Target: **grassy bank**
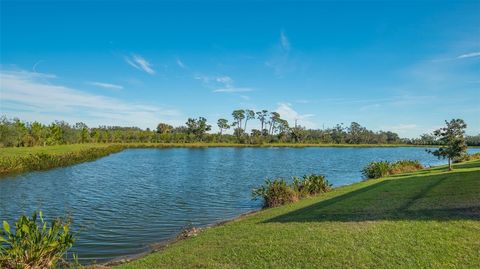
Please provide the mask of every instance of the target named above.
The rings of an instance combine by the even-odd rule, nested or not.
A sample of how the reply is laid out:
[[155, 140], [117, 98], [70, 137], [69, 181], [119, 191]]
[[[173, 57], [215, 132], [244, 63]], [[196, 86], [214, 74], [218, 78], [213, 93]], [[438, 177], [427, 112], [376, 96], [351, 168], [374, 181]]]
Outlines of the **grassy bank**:
[[220, 226], [204, 230], [198, 236], [177, 242], [160, 251], [130, 263], [119, 265], [118, 268], [324, 268], [343, 268], [347, 267], [364, 268], [480, 268], [480, 160], [455, 165], [455, 171], [447, 172], [445, 166], [384, 178], [370, 180], [336, 189], [328, 193], [285, 206], [261, 211]]
[[0, 150], [0, 176], [23, 172], [43, 170], [59, 167], [67, 166], [97, 159], [98, 158], [106, 156], [112, 153], [118, 152], [124, 149], [124, 147], [117, 145], [67, 145], [63, 146], [40, 147], [24, 148], [6, 148]]

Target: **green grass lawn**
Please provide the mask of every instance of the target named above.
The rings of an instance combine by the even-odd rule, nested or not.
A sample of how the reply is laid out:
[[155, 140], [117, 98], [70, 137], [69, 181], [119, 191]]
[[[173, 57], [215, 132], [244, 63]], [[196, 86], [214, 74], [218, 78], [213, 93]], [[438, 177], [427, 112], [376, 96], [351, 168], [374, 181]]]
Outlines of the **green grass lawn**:
[[197, 236], [174, 243], [162, 250], [130, 263], [119, 265], [119, 268], [326, 268], [480, 268], [480, 161], [456, 164], [453, 172], [446, 171], [446, 167], [439, 167], [414, 173], [367, 181], [339, 188], [329, 193], [285, 206], [261, 211], [226, 224], [204, 230]]

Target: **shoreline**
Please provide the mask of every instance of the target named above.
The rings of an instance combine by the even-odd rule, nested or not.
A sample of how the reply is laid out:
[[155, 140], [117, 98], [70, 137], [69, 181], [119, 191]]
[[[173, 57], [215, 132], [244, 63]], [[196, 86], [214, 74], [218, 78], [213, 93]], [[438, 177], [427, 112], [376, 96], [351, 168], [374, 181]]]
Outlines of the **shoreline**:
[[137, 254], [122, 256], [107, 262], [96, 264], [87, 264], [84, 266], [93, 266], [94, 269], [96, 266], [111, 267], [120, 265], [128, 263], [145, 257], [151, 254], [159, 252], [163, 250], [171, 245], [198, 235], [206, 230], [228, 224], [233, 222], [238, 221], [261, 212], [265, 210], [264, 208], [259, 208], [261, 209], [251, 210], [236, 216], [225, 220], [209, 224], [199, 227], [191, 227], [195, 230], [194, 234], [187, 236], [182, 235], [185, 232], [189, 232], [189, 229], [183, 230], [172, 237], [172, 238], [160, 241], [161, 242], [152, 243], [148, 245], [149, 250]]
[[[93, 268], [97, 266], [109, 268], [126, 264], [142, 259], [148, 256], [162, 251], [174, 244], [196, 236], [204, 232], [209, 229], [244, 220], [244, 219], [269, 210], [274, 210], [282, 207], [291, 206], [299, 203], [299, 201], [278, 207], [266, 208], [261, 208], [256, 210], [252, 210], [241, 214], [235, 217], [200, 227], [193, 227], [196, 231], [196, 233], [190, 236], [182, 236], [182, 234], [185, 230], [175, 235], [171, 238], [160, 242], [151, 244], [151, 249], [147, 251], [138, 254], [120, 257], [111, 261], [94, 265]], [[365, 182], [376, 182], [394, 178], [399, 177], [407, 176], [418, 173], [420, 171], [426, 171], [447, 168], [446, 163], [441, 165], [432, 166], [413, 172], [403, 173], [375, 179], [364, 179], [357, 182], [339, 186], [333, 188], [331, 192], [342, 192], [342, 189], [346, 189], [355, 188], [355, 186], [365, 184]], [[322, 192], [322, 194], [311, 196], [300, 201], [309, 202], [307, 201], [317, 199], [326, 194]], [[464, 163], [476, 162], [476, 160], [471, 161], [461, 162]], [[89, 267], [93, 265], [85, 265]]]

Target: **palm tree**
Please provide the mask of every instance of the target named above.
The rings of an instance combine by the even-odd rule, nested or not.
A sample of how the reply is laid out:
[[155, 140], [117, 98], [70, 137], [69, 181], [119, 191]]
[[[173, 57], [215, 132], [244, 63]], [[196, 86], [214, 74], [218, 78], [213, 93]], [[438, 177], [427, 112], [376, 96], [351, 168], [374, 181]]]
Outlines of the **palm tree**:
[[261, 123], [261, 129], [259, 130], [263, 132], [267, 117], [268, 113], [268, 111], [267, 110], [264, 110], [256, 112], [257, 115], [257, 119], [259, 119]]
[[243, 110], [234, 110], [232, 113], [232, 115], [234, 119], [237, 124], [237, 128], [241, 128], [242, 124], [242, 121], [245, 117], [245, 111]]
[[282, 118], [280, 118], [280, 114], [277, 112], [271, 112], [270, 120], [269, 125], [270, 123], [270, 127], [269, 134], [273, 134], [274, 131], [276, 127], [275, 126], [278, 121]]
[[248, 120], [253, 119], [255, 119], [255, 112], [252, 110], [247, 109], [246, 111], [245, 109], [245, 114], [246, 118], [245, 119], [245, 124], [244, 129], [246, 132], [247, 124]]

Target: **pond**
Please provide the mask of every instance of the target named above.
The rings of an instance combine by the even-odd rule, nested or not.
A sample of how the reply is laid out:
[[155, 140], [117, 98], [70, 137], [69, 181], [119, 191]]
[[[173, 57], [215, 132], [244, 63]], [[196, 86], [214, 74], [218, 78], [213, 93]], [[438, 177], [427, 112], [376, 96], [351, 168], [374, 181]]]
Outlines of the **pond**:
[[[266, 178], [282, 177], [288, 179], [295, 175], [299, 176], [310, 173], [324, 174], [335, 187], [361, 181], [361, 170], [369, 161], [382, 160], [417, 159], [427, 166], [447, 163], [425, 152], [425, 148], [408, 147], [388, 148], [213, 148], [195, 149], [181, 148], [159, 149], [130, 149], [92, 162], [41, 172], [32, 172], [0, 179], [0, 220], [6, 220], [11, 223], [22, 214], [30, 214], [35, 210], [42, 210], [46, 217], [70, 215], [74, 221], [74, 229], [79, 232], [73, 251], [77, 252], [82, 263], [104, 262], [139, 254], [149, 250], [153, 244], [170, 239], [186, 227], [209, 225], [261, 207], [261, 201], [251, 201], [251, 190], [262, 184]], [[473, 149], [469, 151], [479, 153], [480, 149]]]

